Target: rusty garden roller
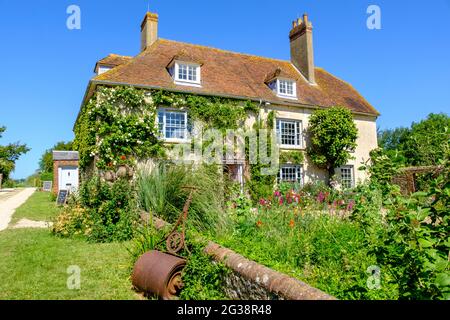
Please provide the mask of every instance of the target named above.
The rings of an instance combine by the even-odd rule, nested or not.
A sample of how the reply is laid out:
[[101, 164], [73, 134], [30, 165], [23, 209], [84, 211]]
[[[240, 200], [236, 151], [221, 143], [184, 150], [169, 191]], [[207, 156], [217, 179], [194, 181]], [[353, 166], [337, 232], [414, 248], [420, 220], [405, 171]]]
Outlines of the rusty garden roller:
[[181, 278], [181, 274], [182, 270], [186, 264], [186, 260], [179, 257], [161, 252], [156, 250], [152, 250], [142, 255], [138, 260], [135, 265], [132, 276], [132, 284], [140, 291], [156, 295], [165, 300], [171, 300], [177, 297], [183, 286]]
[[[189, 207], [192, 200], [193, 192], [195, 188], [191, 187], [184, 187], [191, 189], [189, 196], [184, 206], [183, 211], [174, 226], [174, 227], [166, 239], [166, 246], [168, 254], [157, 250], [152, 250], [143, 254], [137, 261], [134, 267], [132, 278], [133, 286], [139, 291], [149, 294], [156, 295], [165, 300], [169, 300], [176, 299], [183, 287], [181, 276], [182, 271], [186, 264], [186, 260], [176, 255], [185, 245], [185, 220], [186, 222]], [[182, 233], [177, 231], [181, 223], [182, 225]]]

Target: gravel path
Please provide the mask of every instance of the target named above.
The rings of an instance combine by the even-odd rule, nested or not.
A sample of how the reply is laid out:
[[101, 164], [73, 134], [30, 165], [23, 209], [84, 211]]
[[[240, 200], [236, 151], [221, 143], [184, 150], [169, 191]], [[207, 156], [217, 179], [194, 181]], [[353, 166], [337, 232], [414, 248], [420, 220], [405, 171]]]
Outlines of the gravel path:
[[36, 188], [27, 188], [22, 190], [13, 196], [6, 199], [0, 199], [0, 231], [4, 230], [7, 228], [10, 221], [16, 209], [24, 203], [36, 190]]

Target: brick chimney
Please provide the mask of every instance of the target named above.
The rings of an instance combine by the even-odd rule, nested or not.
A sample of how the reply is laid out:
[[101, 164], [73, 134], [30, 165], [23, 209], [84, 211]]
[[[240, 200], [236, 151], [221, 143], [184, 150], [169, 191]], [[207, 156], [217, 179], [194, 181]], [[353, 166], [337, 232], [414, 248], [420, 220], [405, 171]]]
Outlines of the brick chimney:
[[292, 29], [289, 34], [290, 42], [291, 57], [291, 61], [299, 70], [305, 77], [310, 83], [315, 84], [315, 73], [314, 60], [313, 47], [312, 30], [312, 26], [311, 22], [309, 22], [307, 14], [303, 14], [303, 20], [299, 18], [295, 21], [293, 21]]
[[147, 12], [141, 25], [141, 51], [143, 51], [148, 47], [150, 46], [157, 40], [158, 36], [158, 14], [149, 12]]

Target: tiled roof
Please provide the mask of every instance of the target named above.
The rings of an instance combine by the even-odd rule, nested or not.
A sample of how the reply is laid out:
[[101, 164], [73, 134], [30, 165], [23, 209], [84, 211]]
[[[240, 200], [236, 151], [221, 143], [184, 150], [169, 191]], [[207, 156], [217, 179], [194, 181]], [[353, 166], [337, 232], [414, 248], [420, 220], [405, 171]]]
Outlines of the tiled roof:
[[52, 152], [53, 156], [53, 160], [67, 160], [65, 161], [74, 160], [79, 160], [79, 155], [78, 151], [54, 151]]
[[[280, 60], [238, 53], [202, 46], [162, 39], [158, 39], [157, 41], [134, 58], [118, 56], [110, 56], [98, 62], [116, 61], [118, 66], [93, 78], [94, 83], [101, 83], [124, 84], [202, 94], [241, 98], [257, 100], [262, 99], [272, 103], [305, 105], [327, 107], [337, 105], [346, 106], [354, 112], [378, 116], [379, 114], [352, 86], [320, 68], [315, 69], [317, 86], [310, 84], [293, 65], [290, 61]], [[184, 56], [183, 52], [188, 54], [190, 60], [202, 62], [201, 75], [202, 87], [183, 86], [175, 84], [167, 69], [168, 64], [177, 56]], [[265, 82], [268, 76], [280, 72], [283, 76], [296, 80], [298, 100], [284, 99], [276, 96]]]
[[102, 65], [106, 66], [115, 67], [119, 65], [123, 64], [131, 60], [133, 57], [128, 56], [124, 56], [115, 54], [111, 54], [106, 57], [100, 60], [96, 63], [95, 70], [96, 70], [98, 65]]

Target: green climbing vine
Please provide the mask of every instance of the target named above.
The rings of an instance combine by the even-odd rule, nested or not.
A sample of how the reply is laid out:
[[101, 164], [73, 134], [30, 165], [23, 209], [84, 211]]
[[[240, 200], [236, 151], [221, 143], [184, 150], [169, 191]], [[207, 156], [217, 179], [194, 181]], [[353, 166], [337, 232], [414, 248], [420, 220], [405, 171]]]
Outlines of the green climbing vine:
[[287, 163], [296, 165], [303, 164], [304, 160], [304, 153], [301, 151], [283, 151], [285, 152], [280, 152], [280, 163], [283, 164], [287, 164]]
[[133, 165], [137, 159], [149, 157], [165, 157], [167, 148], [160, 139], [156, 121], [157, 109], [161, 107], [179, 108], [189, 110], [190, 121], [199, 121], [203, 123], [204, 129], [215, 128], [224, 132], [228, 129], [236, 129], [242, 126], [250, 112], [258, 113], [258, 103], [228, 98], [209, 97], [192, 94], [177, 93], [161, 90], [143, 90], [132, 87], [118, 87], [99, 87], [97, 92], [84, 107], [81, 112], [74, 128], [75, 136], [74, 146], [80, 153], [80, 167], [85, 168], [95, 160], [98, 169], [106, 169], [121, 164]]

